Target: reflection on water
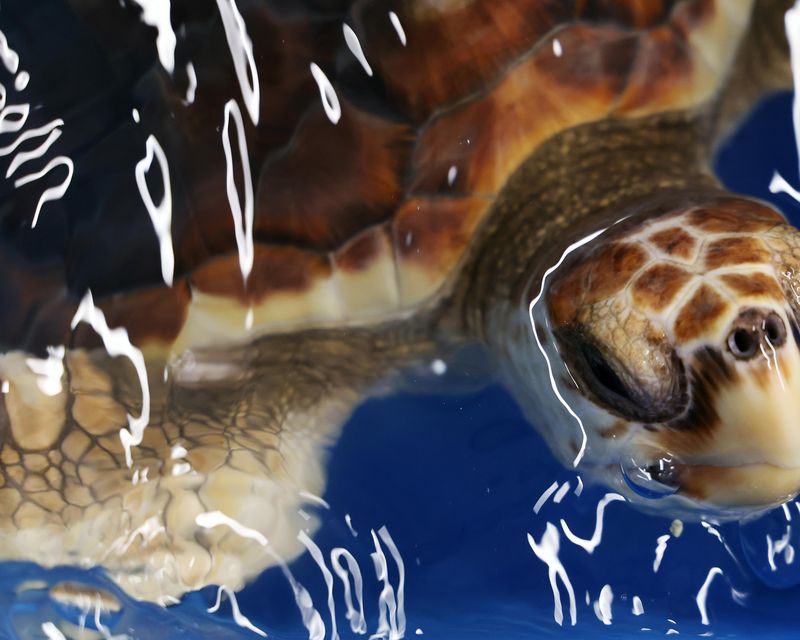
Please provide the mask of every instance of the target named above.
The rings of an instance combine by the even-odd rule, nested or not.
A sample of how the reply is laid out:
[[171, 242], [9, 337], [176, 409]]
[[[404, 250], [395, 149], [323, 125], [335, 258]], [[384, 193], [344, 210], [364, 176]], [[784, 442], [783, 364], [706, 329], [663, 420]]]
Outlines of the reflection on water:
[[[709, 37], [701, 18], [680, 10], [697, 1], [662, 3], [650, 12], [594, 6], [529, 10], [518, 31], [508, 2], [452, 7], [312, 1], [294, 4], [219, 0], [193, 4], [134, 0], [106, 6], [52, 1], [33, 8], [11, 3], [0, 14], [0, 57], [7, 73], [0, 88], [0, 157], [8, 159], [2, 193], [1, 298], [0, 531], [0, 638], [293, 638], [514, 637], [789, 634], [797, 595], [800, 502], [760, 511], [796, 493], [794, 407], [800, 329], [793, 314], [797, 235], [764, 206], [728, 196], [711, 185], [692, 148], [709, 130], [702, 114], [658, 115], [706, 100], [713, 78], [688, 76], [663, 94], [643, 88], [659, 51], [642, 46], [631, 71], [616, 68], [615, 47], [672, 19], [698, 37], [684, 47], [722, 66], [744, 23], [721, 11], [709, 20], [730, 38]], [[720, 154], [719, 173], [728, 186], [792, 208], [794, 159], [788, 151], [789, 100], [785, 96], [767, 103]], [[598, 217], [586, 230], [578, 214], [583, 204]], [[553, 173], [560, 156], [580, 180]], [[447, 40], [477, 33], [470, 48]]]

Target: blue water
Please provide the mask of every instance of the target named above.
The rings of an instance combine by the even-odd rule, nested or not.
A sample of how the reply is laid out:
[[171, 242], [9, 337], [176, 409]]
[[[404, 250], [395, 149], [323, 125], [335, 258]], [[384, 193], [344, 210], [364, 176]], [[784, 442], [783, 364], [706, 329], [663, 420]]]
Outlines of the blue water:
[[[797, 638], [800, 561], [778, 560], [775, 572], [767, 564], [765, 535], [780, 538], [787, 523], [782, 509], [754, 523], [720, 525], [720, 540], [698, 523], [687, 523], [680, 537], [670, 539], [657, 572], [653, 571], [658, 537], [669, 533], [670, 520], [643, 514], [619, 501], [608, 505], [601, 542], [591, 554], [562, 537], [560, 557], [576, 595], [576, 626], [570, 624], [567, 590], [560, 581], [557, 587], [565, 610], [563, 627], [554, 622], [554, 594], [548, 579], [548, 567], [532, 553], [527, 534], [540, 542], [550, 522], [560, 529], [562, 518], [577, 535], [589, 539], [596, 524], [595, 510], [606, 489], [588, 486], [576, 497], [577, 472], [560, 467], [506, 392], [493, 384], [476, 391], [451, 390], [445, 381], [425, 395], [405, 393], [368, 401], [356, 411], [331, 454], [326, 500], [331, 509], [317, 509], [322, 525], [313, 539], [326, 556], [335, 547], [347, 548], [359, 562], [364, 576], [364, 604], [369, 634], [378, 630], [380, 585], [370, 555], [376, 548], [370, 532], [386, 527], [404, 559], [406, 637], [441, 638], [616, 638], [665, 634], [672, 630], [694, 636], [711, 633], [718, 638]], [[45, 589], [31, 588], [19, 594], [14, 589], [29, 580], [75, 580], [99, 585], [116, 594], [124, 606], [121, 616], [106, 620], [112, 632], [136, 638], [257, 638], [234, 623], [227, 602], [217, 614], [206, 612], [216, 596], [213, 588], [188, 596], [180, 604], [166, 609], [130, 601], [97, 570], [87, 572], [71, 568], [49, 570], [18, 563], [0, 565], [0, 637], [35, 637], [42, 623], [70, 613], [54, 609]], [[783, 95], [766, 101], [719, 153], [717, 171], [729, 188], [771, 201], [799, 222], [800, 208], [786, 196], [769, 194], [767, 186], [775, 169], [796, 185], [798, 173], [791, 122], [791, 96]], [[308, 638], [285, 575], [278, 568], [267, 571], [238, 595], [238, 606], [253, 624], [274, 638]], [[325, 577], [307, 553], [289, 566], [295, 578], [306, 587], [331, 636]], [[532, 506], [552, 482], [571, 484], [559, 505], [550, 498], [537, 515]], [[696, 597], [712, 566], [723, 571], [712, 581], [707, 600], [708, 625], [702, 623]], [[611, 625], [602, 624], [593, 607], [606, 584], [613, 593]], [[356, 637], [346, 621], [341, 586], [337, 581], [334, 600], [339, 636]], [[400, 596], [398, 568], [387, 552], [390, 582], [396, 598]], [[636, 616], [631, 612], [634, 595], [641, 599], [645, 614]], [[800, 526], [800, 511], [792, 505], [790, 513]]]

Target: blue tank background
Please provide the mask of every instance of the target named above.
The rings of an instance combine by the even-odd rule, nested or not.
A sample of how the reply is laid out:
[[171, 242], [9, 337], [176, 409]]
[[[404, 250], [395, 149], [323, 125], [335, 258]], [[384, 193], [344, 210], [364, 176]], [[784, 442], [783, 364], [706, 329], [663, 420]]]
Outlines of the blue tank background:
[[[796, 638], [800, 586], [778, 589], [767, 586], [764, 568], [747, 563], [740, 539], [761, 541], [776, 515], [744, 528], [732, 523], [719, 528], [736, 559], [699, 524], [687, 524], [681, 537], [670, 540], [658, 573], [652, 571], [657, 537], [668, 533], [670, 520], [641, 514], [621, 502], [607, 508], [603, 541], [592, 555], [561, 537], [561, 557], [577, 594], [577, 626], [560, 628], [553, 622], [553, 598], [545, 565], [532, 554], [526, 534], [540, 540], [547, 524], [564, 518], [578, 535], [589, 538], [595, 525], [595, 506], [606, 490], [587, 486], [579, 498], [570, 492], [558, 506], [549, 501], [537, 515], [531, 507], [552, 481], [575, 481], [575, 471], [563, 469], [550, 455], [542, 441], [505, 391], [495, 385], [470, 393], [445, 393], [434, 386], [430, 394], [399, 394], [366, 402], [353, 416], [331, 454], [328, 487], [324, 497], [332, 509], [318, 509], [322, 525], [314, 539], [326, 556], [333, 547], [346, 547], [358, 558], [365, 580], [365, 604], [370, 633], [376, 631], [378, 585], [368, 556], [374, 549], [369, 530], [387, 526], [405, 561], [406, 638], [421, 630], [424, 638], [622, 638], [678, 630], [681, 635], [711, 632], [718, 638]], [[772, 196], [767, 188], [774, 169], [797, 186], [798, 172], [791, 122], [791, 95], [782, 95], [766, 101], [718, 154], [717, 171], [730, 188], [773, 202], [798, 223], [798, 206], [785, 195]], [[205, 613], [215, 593], [210, 588], [169, 609], [127, 602], [125, 614], [112, 631], [143, 638], [214, 638], [257, 637], [234, 624], [226, 604], [218, 614]], [[66, 569], [48, 572], [26, 564], [0, 564], [0, 637], [14, 637], [28, 619], [46, 620], [47, 596], [35, 590], [16, 597], [14, 586], [31, 579], [76, 579], [109, 586], [101, 573]], [[308, 638], [290, 589], [280, 570], [269, 570], [239, 594], [238, 605], [251, 621], [275, 638]], [[322, 574], [307, 553], [291, 565], [293, 574], [309, 591], [327, 626], [326, 589]], [[587, 590], [593, 603], [606, 583], [614, 592], [612, 625], [604, 626], [584, 600]], [[695, 596], [713, 565], [725, 572], [712, 583], [707, 603], [711, 626], [702, 626]], [[337, 582], [336, 599], [340, 637], [357, 637], [348, 630]], [[786, 583], [800, 580], [800, 560], [780, 578]], [[646, 614], [633, 617], [630, 605], [635, 594], [641, 598]], [[733, 600], [730, 587], [746, 595], [744, 607]], [[359, 535], [354, 538], [344, 521], [347, 513]], [[398, 577], [390, 558], [393, 585]]]

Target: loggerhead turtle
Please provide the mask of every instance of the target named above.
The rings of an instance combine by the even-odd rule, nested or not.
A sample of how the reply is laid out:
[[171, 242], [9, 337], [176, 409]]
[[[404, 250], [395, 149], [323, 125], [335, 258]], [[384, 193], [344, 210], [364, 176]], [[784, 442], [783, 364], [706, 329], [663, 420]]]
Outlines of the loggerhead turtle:
[[[724, 132], [764, 92], [787, 85], [790, 77], [782, 16], [789, 3], [766, 0], [347, 0], [172, 2], [171, 25], [180, 37], [170, 59], [168, 39], [143, 24], [139, 6], [74, 0], [72, 7], [92, 41], [84, 72], [105, 81], [94, 108], [136, 106], [136, 119], [97, 125], [74, 147], [75, 179], [62, 203], [46, 204], [34, 229], [23, 198], [6, 199], [0, 249], [4, 277], [0, 292], [0, 555], [43, 563], [101, 564], [135, 597], [165, 602], [209, 583], [238, 587], [274, 561], [297, 555], [298, 507], [325, 487], [325, 453], [356, 404], [401, 370], [476, 341], [494, 356], [510, 388], [558, 457], [643, 503], [659, 494], [658, 509], [714, 508], [728, 514], [779, 503], [800, 489], [800, 429], [799, 233], [767, 205], [726, 191], [709, 171], [709, 157]], [[77, 121], [91, 94], [60, 105]], [[162, 230], [168, 188], [171, 238], [156, 235]], [[69, 204], [75, 192], [91, 196], [91, 208]]]

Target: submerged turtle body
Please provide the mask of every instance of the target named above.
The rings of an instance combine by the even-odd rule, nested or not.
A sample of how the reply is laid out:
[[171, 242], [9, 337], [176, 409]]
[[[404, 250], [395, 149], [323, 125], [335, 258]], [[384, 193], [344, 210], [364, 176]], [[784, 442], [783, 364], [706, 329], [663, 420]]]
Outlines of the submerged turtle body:
[[[705, 164], [718, 134], [759, 93], [787, 78], [780, 3], [739, 0], [624, 1], [470, 0], [308, 2], [293, 5], [172, 3], [172, 25], [182, 34], [170, 67], [136, 9], [73, 3], [111, 63], [97, 62], [98, 79], [117, 74], [114, 89], [98, 109], [133, 99], [137, 118], [80, 141], [73, 189], [91, 208], [63, 202], [31, 229], [26, 197], [9, 204], [0, 260], [7, 276], [0, 309], [0, 377], [8, 383], [0, 410], [0, 551], [6, 557], [103, 565], [134, 596], [164, 601], [210, 583], [238, 586], [274, 561], [254, 539], [242, 539], [227, 523], [234, 521], [265, 536], [280, 557], [297, 555], [298, 506], [324, 489], [324, 452], [353, 408], [380, 380], [453, 344], [479, 340], [498, 356], [523, 405], [542, 419], [541, 429], [566, 461], [585, 455], [594, 468], [618, 467], [624, 446], [690, 460], [694, 452], [713, 466], [738, 451], [660, 424], [686, 416], [700, 386], [688, 387], [690, 352], [675, 354], [664, 345], [680, 332], [692, 346], [714, 342], [753, 300], [785, 307], [786, 287], [770, 270], [794, 261], [795, 238], [776, 212], [720, 191]], [[552, 393], [535, 345], [555, 359], [588, 371], [586, 384], [563, 391], [594, 420], [581, 445]], [[599, 250], [570, 257], [539, 307], [530, 307], [551, 254], [605, 220], [613, 229]], [[797, 489], [795, 474], [741, 500], [735, 487], [720, 497], [699, 472], [684, 482], [685, 495], [720, 504], [765, 504]], [[651, 413], [641, 414], [595, 387], [587, 343], [624, 387], [632, 379]], [[153, 228], [168, 199], [170, 237], [159, 239]], [[630, 445], [636, 426], [645, 425], [664, 438]], [[647, 359], [617, 346], [641, 339], [652, 347]], [[708, 409], [707, 432], [726, 419]], [[689, 311], [668, 317], [685, 292]], [[747, 247], [751, 223], [764, 238]], [[791, 337], [785, 314], [773, 328]], [[718, 285], [726, 287], [716, 311], [712, 302]], [[621, 219], [652, 226], [632, 231]], [[37, 233], [50, 240], [37, 250]]]

